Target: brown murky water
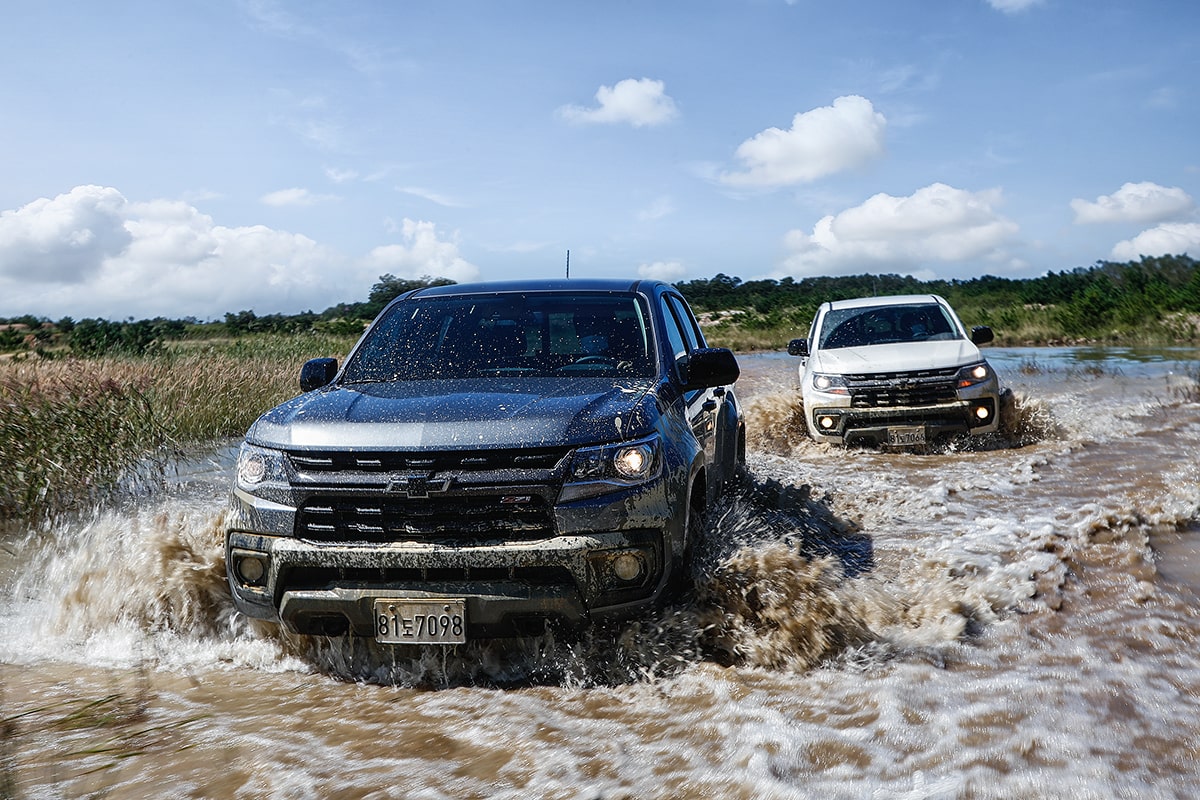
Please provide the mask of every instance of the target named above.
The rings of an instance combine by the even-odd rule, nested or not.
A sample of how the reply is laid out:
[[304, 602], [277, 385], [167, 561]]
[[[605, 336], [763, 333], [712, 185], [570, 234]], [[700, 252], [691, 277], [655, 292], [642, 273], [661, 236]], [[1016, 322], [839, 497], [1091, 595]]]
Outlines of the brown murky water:
[[1196, 351], [992, 350], [988, 355], [1020, 399], [1021, 422], [1014, 435], [970, 452], [901, 454], [825, 449], [803, 441], [795, 427], [793, 360], [771, 356], [745, 357], [739, 392], [748, 407], [752, 437], [751, 476], [711, 519], [693, 600], [619, 631], [603, 631], [581, 642], [542, 640], [427, 651], [386, 651], [367, 643], [285, 637], [233, 613], [223, 581], [221, 517], [231, 450], [220, 447], [157, 496], [72, 524], [3, 542], [0, 562], [0, 798], [146, 797], [318, 798], [1187, 798], [1200, 794], [1200, 483]]

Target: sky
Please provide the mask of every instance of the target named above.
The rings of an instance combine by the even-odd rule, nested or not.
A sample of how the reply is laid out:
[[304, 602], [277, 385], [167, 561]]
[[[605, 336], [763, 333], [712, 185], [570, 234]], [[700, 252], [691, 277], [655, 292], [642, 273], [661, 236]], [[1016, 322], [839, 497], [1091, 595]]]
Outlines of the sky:
[[223, 319], [225, 313], [290, 314], [364, 300], [381, 275], [463, 281], [564, 276], [579, 277], [655, 278], [676, 282], [726, 275], [750, 279], [893, 273], [926, 279], [1021, 278], [1147, 256], [1200, 252], [1200, 4], [1192, 0], [556, 0], [117, 0], [111, 3], [11, 0], [0, 36], [0, 316]]

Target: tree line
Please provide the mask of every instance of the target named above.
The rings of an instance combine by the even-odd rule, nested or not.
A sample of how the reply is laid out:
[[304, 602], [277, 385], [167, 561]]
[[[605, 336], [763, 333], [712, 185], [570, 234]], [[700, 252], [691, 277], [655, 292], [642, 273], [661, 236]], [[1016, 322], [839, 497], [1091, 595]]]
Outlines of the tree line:
[[[1017, 279], [986, 275], [977, 278], [927, 281], [895, 274], [769, 279], [747, 281], [721, 274], [706, 280], [694, 280], [675, 284], [696, 308], [709, 313], [740, 309], [739, 324], [745, 327], [775, 328], [783, 325], [806, 326], [821, 302], [858, 297], [924, 293], [943, 295], [968, 323], [1006, 326], [1014, 329], [1032, 324], [1033, 320], [1066, 338], [1110, 339], [1136, 331], [1145, 332], [1175, 317], [1200, 314], [1200, 262], [1186, 255], [1171, 255], [1121, 263], [1101, 261], [1091, 267], [1055, 272], [1032, 278]], [[1170, 328], [1175, 338], [1198, 339], [1200, 332], [1194, 321], [1184, 321]]]
[[90, 318], [77, 321], [70, 317], [54, 321], [29, 315], [0, 320], [0, 352], [34, 351], [46, 358], [64, 352], [86, 357], [109, 355], [147, 356], [161, 352], [168, 341], [199, 340], [260, 334], [300, 335], [311, 333], [355, 336], [394, 298], [413, 289], [454, 283], [444, 278], [403, 279], [386, 273], [373, 286], [366, 301], [334, 305], [320, 313], [309, 311], [292, 314], [259, 315], [250, 309], [225, 313], [223, 321], [201, 321], [195, 318], [171, 319], [163, 318], [117, 321]]
[[[1116, 340], [1133, 333], [1157, 330], [1173, 317], [1184, 320], [1159, 331], [1164, 336], [1200, 341], [1200, 330], [1192, 318], [1200, 312], [1200, 262], [1184, 254], [1121, 263], [1101, 261], [1091, 266], [1020, 279], [984, 275], [977, 278], [927, 281], [895, 274], [744, 280], [725, 274], [675, 284], [697, 310], [720, 318], [725, 311], [743, 328], [769, 330], [786, 329], [803, 332], [821, 302], [855, 297], [923, 293], [942, 294], [969, 324], [987, 324], [1010, 330], [1039, 331], [1028, 335], [1040, 340], [1054, 338]], [[444, 278], [403, 279], [386, 273], [373, 285], [365, 301], [341, 303], [318, 313], [258, 315], [249, 310], [226, 313], [223, 321], [202, 322], [192, 318], [113, 321], [65, 318], [56, 322], [27, 315], [0, 321], [0, 352], [35, 351], [47, 356], [66, 351], [83, 356], [111, 354], [146, 355], [159, 351], [167, 341], [242, 336], [258, 333], [297, 335], [311, 332], [356, 335], [394, 298], [414, 288], [454, 283]]]

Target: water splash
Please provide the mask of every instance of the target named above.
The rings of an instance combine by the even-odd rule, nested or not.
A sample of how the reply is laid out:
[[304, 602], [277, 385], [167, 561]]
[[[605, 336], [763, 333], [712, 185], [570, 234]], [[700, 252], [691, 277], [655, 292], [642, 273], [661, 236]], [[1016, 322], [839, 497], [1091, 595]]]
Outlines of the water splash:
[[[589, 686], [660, 680], [704, 661], [795, 672], [869, 652], [885, 658], [908, 649], [954, 645], [1038, 591], [1027, 573], [1048, 572], [1055, 558], [1010, 569], [1007, 553], [1026, 546], [1021, 533], [983, 532], [978, 541], [947, 543], [900, 573], [877, 574], [873, 540], [807, 487], [745, 473], [709, 519], [695, 560], [693, 588], [676, 602], [620, 626], [598, 627], [570, 638], [554, 631], [526, 639], [471, 642], [458, 648], [398, 648], [355, 637], [329, 638], [294, 635], [276, 625], [250, 620], [236, 612], [226, 583], [223, 553], [224, 512], [192, 507], [167, 499], [150, 511], [101, 512], [85, 523], [27, 543], [20, 557], [26, 566], [13, 594], [22, 599], [0, 622], [7, 643], [0, 652], [2, 660], [72, 659], [131, 667], [146, 662], [187, 671], [232, 666], [270, 671], [317, 671], [342, 680], [417, 687], [537, 685]], [[983, 538], [999, 543], [981, 555], [976, 548]]]
[[[824, 446], [812, 441], [807, 432], [802, 399], [798, 391], [778, 391], [749, 397], [743, 404], [747, 423], [748, 448], [753, 451], [785, 457], [801, 457]], [[1063, 435], [1063, 430], [1050, 405], [1044, 398], [1030, 395], [1023, 391], [1012, 391], [1004, 396], [1001, 412], [1001, 425], [997, 433], [964, 440], [949, 445], [950, 449], [983, 450], [1022, 447]]]

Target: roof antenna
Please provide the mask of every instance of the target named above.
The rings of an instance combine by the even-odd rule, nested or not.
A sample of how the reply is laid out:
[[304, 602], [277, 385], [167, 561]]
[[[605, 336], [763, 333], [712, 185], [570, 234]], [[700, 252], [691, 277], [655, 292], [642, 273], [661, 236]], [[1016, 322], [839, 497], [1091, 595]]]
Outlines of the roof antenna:
[[570, 277], [570, 252], [567, 248], [566, 255], [566, 278], [569, 279]]

